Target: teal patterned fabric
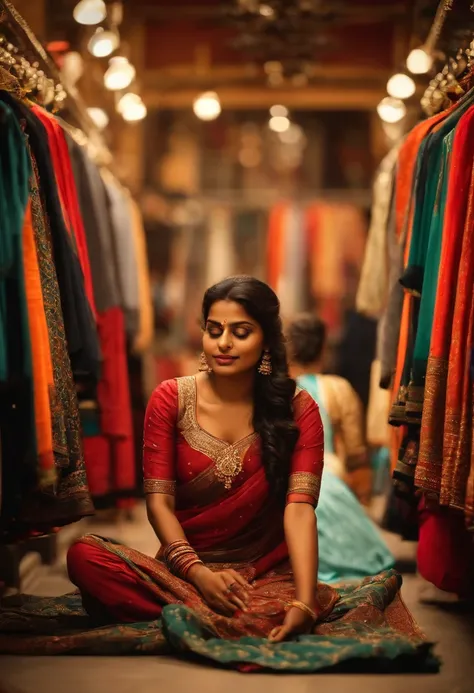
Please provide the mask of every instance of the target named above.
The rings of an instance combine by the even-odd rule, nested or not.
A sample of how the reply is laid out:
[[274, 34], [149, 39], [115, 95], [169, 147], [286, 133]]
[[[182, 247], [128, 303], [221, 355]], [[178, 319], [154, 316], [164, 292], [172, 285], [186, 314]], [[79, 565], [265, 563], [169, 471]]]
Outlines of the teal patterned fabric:
[[438, 671], [440, 661], [432, 654], [432, 646], [418, 629], [399, 597], [400, 577], [392, 570], [378, 576], [361, 582], [337, 587], [340, 599], [328, 619], [317, 627], [317, 634], [298, 637], [291, 641], [275, 645], [262, 638], [245, 637], [234, 640], [219, 639], [207, 625], [201, 621], [193, 610], [181, 604], [164, 606], [161, 621], [129, 624], [94, 626], [84, 610], [78, 593], [52, 598], [21, 596], [5, 599], [0, 610], [0, 654], [130, 655], [135, 654], [162, 655], [177, 655], [204, 660], [212, 664], [248, 671], [259, 669], [306, 673], [336, 669], [346, 671]]

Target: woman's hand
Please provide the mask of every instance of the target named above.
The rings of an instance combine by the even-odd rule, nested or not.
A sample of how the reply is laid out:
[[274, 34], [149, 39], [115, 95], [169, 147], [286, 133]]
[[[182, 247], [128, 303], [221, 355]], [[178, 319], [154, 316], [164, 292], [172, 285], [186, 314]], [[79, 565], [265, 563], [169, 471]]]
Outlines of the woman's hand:
[[303, 611], [295, 607], [291, 607], [288, 611], [283, 622], [282, 626], [277, 627], [272, 630], [269, 637], [269, 641], [273, 643], [279, 643], [292, 637], [290, 636], [301, 634], [307, 634], [311, 632], [314, 626], [314, 622], [313, 618]]
[[199, 565], [189, 571], [189, 579], [199, 591], [206, 602], [213, 610], [227, 615], [231, 615], [238, 610], [247, 611], [248, 593], [251, 587], [245, 579], [239, 573], [234, 570], [230, 569], [217, 572], [213, 572], [204, 566]]

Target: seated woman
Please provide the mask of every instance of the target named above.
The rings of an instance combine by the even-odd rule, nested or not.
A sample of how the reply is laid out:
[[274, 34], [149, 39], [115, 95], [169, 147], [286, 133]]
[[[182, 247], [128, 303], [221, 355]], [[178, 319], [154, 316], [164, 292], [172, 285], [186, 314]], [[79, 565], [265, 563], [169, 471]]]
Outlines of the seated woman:
[[[40, 608], [40, 627], [45, 634], [45, 613], [57, 619], [57, 601], [48, 605], [27, 599], [24, 606], [0, 616], [0, 631], [9, 629], [9, 638], [0, 638], [0, 651], [29, 647], [37, 653], [59, 651], [104, 652], [118, 646], [121, 652], [154, 652], [157, 631], [170, 648], [240, 667], [264, 666], [287, 671], [313, 671], [353, 659], [394, 661], [397, 655], [425, 664], [430, 649], [399, 598], [400, 577], [392, 570], [357, 586], [338, 589], [317, 583], [318, 563], [317, 523], [314, 509], [318, 501], [324, 457], [324, 436], [320, 412], [313, 398], [289, 377], [278, 299], [270, 287], [253, 278], [235, 276], [208, 289], [203, 300], [203, 350], [200, 374], [165, 382], [156, 389], [147, 408], [144, 433], [144, 475], [148, 516], [162, 547], [155, 559], [92, 534], [79, 539], [68, 551], [69, 578], [80, 588], [84, 607], [98, 630], [71, 637], [69, 619], [67, 636], [23, 641], [14, 647], [11, 631], [28, 627], [32, 611]], [[289, 647], [269, 644], [312, 632]]]
[[362, 406], [356, 393], [349, 382], [337, 376], [320, 375], [326, 338], [326, 326], [318, 317], [308, 314], [299, 317], [291, 323], [288, 329], [288, 340], [292, 372], [296, 377], [297, 384], [306, 390], [318, 404], [324, 427], [325, 464], [317, 513], [319, 544], [319, 579], [324, 582], [330, 582], [376, 574], [393, 567], [395, 560], [377, 529], [360, 504], [367, 503], [370, 498], [370, 486], [371, 474], [365, 442]]

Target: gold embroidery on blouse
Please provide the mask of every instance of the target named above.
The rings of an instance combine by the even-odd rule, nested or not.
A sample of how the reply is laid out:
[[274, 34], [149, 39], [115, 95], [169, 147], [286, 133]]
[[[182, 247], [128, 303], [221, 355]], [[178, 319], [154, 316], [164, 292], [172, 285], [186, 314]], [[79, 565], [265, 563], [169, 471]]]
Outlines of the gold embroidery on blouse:
[[157, 493], [169, 495], [174, 495], [176, 488], [176, 481], [153, 479], [144, 479], [144, 493]]
[[290, 475], [289, 479], [288, 494], [298, 494], [309, 495], [317, 500], [319, 496], [321, 481], [319, 477], [311, 473], [305, 472], [298, 472]]
[[228, 443], [217, 438], [200, 427], [196, 415], [196, 406], [197, 390], [195, 376], [178, 378], [178, 396], [179, 406], [178, 427], [189, 446], [195, 450], [204, 454], [214, 462], [216, 476], [226, 489], [230, 489], [235, 478], [242, 472], [245, 453], [253, 442], [258, 438], [258, 434], [254, 432], [233, 444]]

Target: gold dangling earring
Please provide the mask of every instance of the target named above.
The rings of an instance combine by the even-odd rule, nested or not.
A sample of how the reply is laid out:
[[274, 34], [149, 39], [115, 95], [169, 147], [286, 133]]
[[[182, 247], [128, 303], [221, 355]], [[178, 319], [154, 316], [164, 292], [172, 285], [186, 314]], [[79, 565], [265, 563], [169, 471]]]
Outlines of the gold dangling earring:
[[206, 357], [204, 352], [202, 352], [200, 357], [199, 366], [199, 372], [212, 372], [212, 368], [209, 365]]
[[261, 362], [258, 368], [258, 372], [262, 375], [266, 376], [270, 376], [272, 373], [272, 369], [271, 356], [269, 351], [265, 350], [263, 354]]

